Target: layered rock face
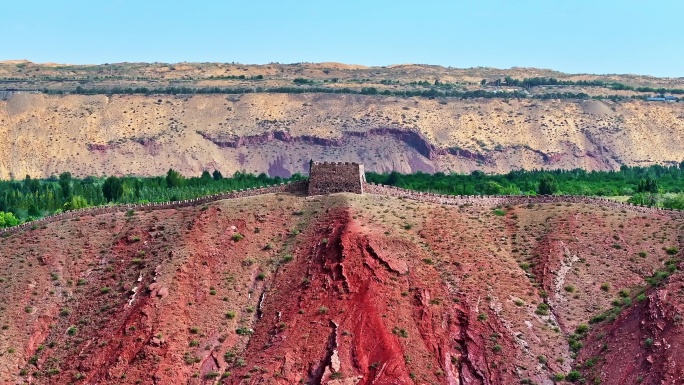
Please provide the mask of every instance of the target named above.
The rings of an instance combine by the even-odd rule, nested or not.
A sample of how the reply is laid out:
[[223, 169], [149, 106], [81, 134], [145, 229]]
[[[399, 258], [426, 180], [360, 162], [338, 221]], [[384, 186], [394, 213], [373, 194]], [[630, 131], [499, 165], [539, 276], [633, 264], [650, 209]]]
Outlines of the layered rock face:
[[78, 176], [110, 174], [160, 175], [173, 168], [187, 175], [199, 175], [203, 169], [218, 169], [225, 175], [241, 170], [284, 177], [296, 173], [308, 173], [308, 160], [357, 162], [365, 164], [367, 171], [434, 172], [469, 172], [477, 169], [487, 172], [506, 172], [513, 169], [552, 168], [602, 170], [618, 168], [620, 164], [635, 165], [670, 164], [684, 160], [684, 104], [676, 103], [511, 99], [437, 99], [376, 96], [318, 94], [272, 94], [168, 96], [130, 96], [80, 95], [54, 96], [26, 93], [15, 93], [0, 103], [0, 178], [46, 177], [67, 170]]

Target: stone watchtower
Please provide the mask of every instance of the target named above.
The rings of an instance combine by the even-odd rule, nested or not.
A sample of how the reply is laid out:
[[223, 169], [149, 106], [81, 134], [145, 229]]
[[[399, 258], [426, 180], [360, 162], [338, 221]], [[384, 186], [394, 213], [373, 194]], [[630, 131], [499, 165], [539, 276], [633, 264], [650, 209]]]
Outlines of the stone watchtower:
[[308, 188], [308, 195], [319, 195], [343, 192], [350, 192], [359, 194], [363, 194], [363, 185], [365, 182], [365, 173], [363, 164], [347, 162], [312, 162], [310, 164], [310, 170]]

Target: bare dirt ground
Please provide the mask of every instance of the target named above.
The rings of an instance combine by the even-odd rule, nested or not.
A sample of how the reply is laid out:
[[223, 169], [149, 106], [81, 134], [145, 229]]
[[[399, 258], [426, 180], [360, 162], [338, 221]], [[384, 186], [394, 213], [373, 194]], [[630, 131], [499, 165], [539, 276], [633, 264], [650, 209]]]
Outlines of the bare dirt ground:
[[[281, 194], [217, 202], [203, 207], [101, 215], [53, 224], [0, 239], [0, 383], [87, 384], [258, 384], [512, 384], [516, 383], [553, 384], [552, 376], [577, 369], [591, 382], [598, 375], [605, 384], [620, 383], [614, 373], [628, 372], [627, 383], [640, 376], [647, 385], [681, 376], [682, 368], [675, 349], [681, 330], [679, 272], [626, 305], [624, 291], [636, 295], [653, 272], [673, 265], [664, 247], [682, 248], [682, 224], [663, 216], [609, 210], [581, 204], [550, 204], [503, 207], [500, 211], [471, 207], [447, 207], [381, 196], [341, 194], [310, 198]], [[578, 327], [608, 309], [618, 299], [622, 305], [615, 321], [605, 320], [591, 325], [584, 333], [578, 359], [567, 342]], [[608, 358], [587, 365], [597, 355]]]

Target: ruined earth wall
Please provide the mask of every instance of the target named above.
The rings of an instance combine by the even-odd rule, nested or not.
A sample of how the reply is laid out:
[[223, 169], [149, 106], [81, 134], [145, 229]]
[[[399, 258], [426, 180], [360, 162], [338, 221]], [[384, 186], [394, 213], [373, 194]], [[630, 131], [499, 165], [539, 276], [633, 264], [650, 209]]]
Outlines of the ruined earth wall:
[[173, 209], [204, 204], [226, 199], [231, 199], [255, 196], [265, 194], [289, 192], [292, 193], [304, 193], [308, 184], [307, 180], [258, 188], [244, 189], [216, 194], [188, 200], [166, 202], [137, 204], [125, 204], [121, 205], [92, 207], [70, 211], [45, 217], [41, 219], [24, 223], [20, 225], [8, 228], [0, 229], [0, 235], [12, 234], [25, 229], [31, 229], [49, 223], [67, 220], [87, 215], [91, 216], [110, 213], [123, 212], [130, 210], [144, 210]]
[[617, 210], [627, 210], [650, 214], [661, 214], [684, 219], [684, 211], [642, 206], [602, 198], [570, 195], [548, 195], [526, 196], [522, 195], [506, 196], [461, 196], [438, 194], [414, 191], [391, 186], [379, 185], [372, 183], [366, 183], [364, 189], [366, 193], [398, 197], [426, 202], [448, 205], [463, 205], [494, 206], [528, 204], [549, 203], [581, 203], [599, 206]]
[[[390, 196], [438, 204], [451, 205], [501, 206], [508, 205], [551, 203], [580, 203], [599, 206], [617, 210], [628, 210], [648, 214], [660, 214], [675, 218], [684, 219], [684, 211], [641, 206], [628, 203], [617, 202], [610, 199], [583, 196], [561, 195], [519, 196], [459, 196], [438, 194], [414, 191], [391, 186], [366, 183], [364, 179], [359, 179], [359, 186], [354, 185], [357, 190], [349, 192], [367, 193]], [[0, 235], [7, 236], [26, 229], [31, 229], [49, 223], [67, 220], [87, 215], [96, 215], [134, 210], [173, 209], [204, 204], [226, 199], [233, 199], [281, 192], [300, 193], [311, 192], [310, 181], [299, 181], [293, 183], [226, 192], [189, 200], [155, 203], [93, 207], [57, 214], [9, 228], [0, 229]], [[363, 165], [357, 165], [357, 172], [363, 172]], [[343, 184], [336, 187], [347, 186]]]
[[365, 173], [363, 164], [347, 162], [314, 162], [311, 167], [309, 179], [308, 195], [319, 195], [343, 192], [347, 192], [363, 194], [363, 187], [365, 183]]

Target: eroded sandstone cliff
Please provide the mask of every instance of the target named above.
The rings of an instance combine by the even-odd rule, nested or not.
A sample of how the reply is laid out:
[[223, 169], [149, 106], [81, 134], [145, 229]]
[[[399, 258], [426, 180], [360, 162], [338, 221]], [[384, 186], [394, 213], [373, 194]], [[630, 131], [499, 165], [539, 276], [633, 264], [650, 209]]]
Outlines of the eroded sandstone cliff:
[[429, 172], [446, 171], [468, 172], [477, 169], [489, 172], [506, 172], [512, 169], [554, 168], [616, 169], [620, 164], [635, 165], [666, 164], [684, 159], [684, 104], [629, 101], [502, 99], [439, 99], [327, 94], [270, 94], [173, 96], [169, 95], [80, 95], [50, 96], [42, 94], [18, 93], [0, 103], [0, 178], [46, 177], [66, 170], [80, 176], [110, 174], [160, 175], [171, 167], [189, 175], [197, 175], [204, 169], [217, 169], [226, 174], [241, 170], [283, 176], [307, 172], [309, 159], [362, 162], [371, 171]]

